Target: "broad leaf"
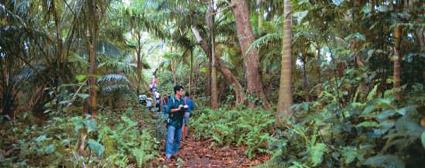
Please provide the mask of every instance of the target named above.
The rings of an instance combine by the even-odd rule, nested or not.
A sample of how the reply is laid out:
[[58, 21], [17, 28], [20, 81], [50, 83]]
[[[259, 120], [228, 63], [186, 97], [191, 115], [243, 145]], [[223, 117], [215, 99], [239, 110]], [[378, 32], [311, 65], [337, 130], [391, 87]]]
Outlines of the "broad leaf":
[[96, 125], [96, 121], [93, 119], [88, 119], [84, 121], [84, 125], [87, 127], [87, 131], [90, 132], [96, 131], [97, 129]]
[[363, 164], [369, 166], [376, 167], [395, 168], [404, 168], [405, 166], [404, 162], [397, 156], [393, 155], [376, 155], [378, 156], [374, 156], [367, 159]]
[[78, 82], [83, 82], [85, 79], [86, 81], [87, 75], [79, 74], [81, 75], [76, 75], [75, 77]]
[[375, 127], [379, 125], [377, 122], [373, 121], [363, 121], [365, 122], [361, 122], [361, 123], [356, 125], [356, 127]]
[[424, 131], [421, 136], [421, 141], [424, 148], [425, 148], [425, 131]]
[[348, 146], [350, 147], [344, 147], [341, 152], [342, 155], [344, 159], [344, 163], [347, 164], [349, 164], [355, 160], [358, 155], [357, 149], [354, 147]]
[[56, 150], [54, 145], [52, 144], [48, 145], [45, 149], [45, 153], [47, 154], [50, 154], [54, 152]]
[[312, 148], [311, 146], [310, 152], [310, 155], [314, 166], [316, 166], [323, 162], [323, 156], [326, 151], [326, 145], [323, 143], [319, 143], [315, 144]]
[[42, 135], [36, 138], [35, 141], [38, 143], [40, 143], [46, 140], [47, 139], [47, 135], [45, 134], [43, 135]]
[[81, 118], [79, 117], [73, 117], [71, 120], [74, 126], [75, 133], [76, 132], [77, 132], [82, 128], [84, 127], [84, 124]]
[[376, 97], [376, 96], [378, 85], [375, 85], [375, 86], [370, 92], [367, 97], [367, 100], [370, 101], [375, 97]]
[[292, 15], [296, 18], [298, 24], [301, 23], [301, 22], [306, 15], [307, 17], [308, 11], [299, 11], [301, 12], [296, 12]]
[[92, 139], [89, 139], [88, 144], [90, 149], [95, 152], [97, 156], [101, 156], [103, 154], [104, 150], [105, 150], [103, 145], [96, 141]]

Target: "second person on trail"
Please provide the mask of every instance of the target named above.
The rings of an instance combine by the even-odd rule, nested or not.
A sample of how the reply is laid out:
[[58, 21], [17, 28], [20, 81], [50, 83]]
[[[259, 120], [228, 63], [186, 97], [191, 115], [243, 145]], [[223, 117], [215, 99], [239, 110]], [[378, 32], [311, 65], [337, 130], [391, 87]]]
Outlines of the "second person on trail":
[[169, 108], [169, 111], [167, 123], [167, 133], [165, 145], [166, 160], [170, 160], [171, 156], [175, 156], [178, 151], [180, 147], [180, 142], [182, 134], [182, 131], [183, 119], [185, 111], [183, 98], [184, 92], [184, 88], [179, 85], [175, 85], [174, 90], [175, 96], [171, 96], [168, 100], [167, 107], [167, 112]]
[[196, 106], [194, 102], [191, 98], [189, 93], [187, 91], [184, 98], [183, 97], [184, 103], [186, 106], [187, 104], [187, 108], [184, 115], [183, 124], [182, 133], [183, 131], [182, 139], [185, 140], [187, 138], [188, 134], [188, 124], [190, 116], [192, 112], [195, 108]]

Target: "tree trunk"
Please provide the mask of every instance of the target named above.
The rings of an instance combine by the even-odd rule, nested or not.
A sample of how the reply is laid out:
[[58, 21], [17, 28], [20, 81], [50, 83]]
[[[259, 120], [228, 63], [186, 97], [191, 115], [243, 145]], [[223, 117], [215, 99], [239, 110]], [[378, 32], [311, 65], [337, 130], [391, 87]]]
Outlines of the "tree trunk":
[[89, 70], [88, 81], [90, 89], [89, 90], [89, 112], [91, 112], [93, 117], [97, 116], [96, 115], [96, 78], [95, 74], [96, 70], [96, 47], [97, 43], [98, 23], [98, 19], [96, 9], [96, 1], [88, 1], [88, 16], [90, 20], [91, 21], [87, 20], [88, 28], [88, 43], [89, 61], [90, 67], [89, 65]]
[[307, 71], [306, 65], [307, 63], [307, 54], [305, 53], [303, 53], [303, 61], [302, 59], [303, 63], [303, 84], [305, 93], [304, 97], [305, 95], [305, 101], [309, 102], [310, 100], [309, 87], [309, 83]]
[[292, 27], [292, 18], [291, 5], [290, 0], [284, 0], [284, 24], [283, 31], [284, 29], [283, 38], [283, 42], [281, 68], [281, 75], [280, 80], [279, 95], [277, 111], [277, 121], [276, 126], [282, 126], [284, 119], [293, 114], [291, 109], [292, 103], [292, 93], [291, 86], [292, 88], [291, 80], [292, 70], [291, 55]]
[[215, 44], [214, 29], [214, 15], [215, 11], [214, 6], [214, 0], [211, 0], [209, 6], [209, 8], [207, 14], [207, 22], [210, 32], [211, 54], [211, 103], [210, 101], [212, 110], [213, 109], [217, 109], [218, 107], [218, 98], [217, 81], [216, 62]]
[[319, 45], [316, 49], [317, 49], [317, 67], [318, 79], [318, 83], [321, 84], [321, 57], [320, 52], [321, 50]]
[[402, 30], [400, 25], [397, 25], [394, 30], [394, 53], [393, 62], [394, 60], [393, 69], [394, 67], [393, 74], [393, 78], [394, 80], [393, 87], [395, 91], [395, 95], [397, 100], [400, 100], [401, 97], [400, 92], [400, 80], [401, 82], [400, 75], [401, 70], [400, 61], [402, 57], [402, 56], [400, 52], [400, 46], [401, 40]]
[[236, 101], [235, 104], [238, 105], [243, 104], [245, 99], [245, 97], [242, 85], [241, 85], [237, 79], [230, 70], [217, 59], [216, 62], [216, 64], [222, 74], [226, 80], [228, 82], [232, 85], [235, 92], [235, 97]]
[[[248, 94], [255, 96], [261, 100], [262, 100], [264, 107], [269, 108], [270, 106], [263, 89], [262, 81], [261, 80], [259, 70], [259, 64], [258, 51], [256, 48], [252, 48], [249, 52], [248, 50], [255, 39], [249, 19], [249, 12], [248, 5], [246, 0], [232, 0], [232, 7], [233, 5], [232, 11], [236, 19], [236, 25], [239, 43], [242, 51], [244, 65], [245, 71], [245, 75], [247, 82], [247, 88]], [[254, 102], [249, 102], [249, 107], [253, 108], [255, 106]]]
[[138, 96], [140, 93], [140, 87], [142, 79], [142, 74], [141, 57], [141, 48], [142, 50], [141, 41], [141, 33], [138, 31], [136, 35], [137, 37], [137, 43], [138, 45], [136, 49], [137, 55], [137, 83], [136, 87], [137, 88], [136, 90]]
[[176, 68], [177, 65], [175, 64], [177, 64], [175, 60], [171, 60], [171, 66], [170, 64], [171, 67], [173, 79], [173, 82], [174, 86], [177, 85], [177, 81]]
[[[222, 74], [227, 81], [233, 86], [235, 92], [236, 98], [236, 105], [239, 105], [244, 103], [245, 101], [245, 97], [244, 90], [242, 86], [239, 82], [235, 75], [231, 72], [231, 70], [221, 63], [220, 59], [216, 57], [215, 56], [215, 60], [216, 66]], [[192, 31], [195, 36], [196, 39], [199, 44], [204, 52], [210, 57], [210, 50], [208, 45], [203, 39], [198, 30], [194, 27], [192, 27]]]
[[261, 34], [262, 33], [263, 17], [263, 8], [261, 6], [263, 2], [263, 0], [256, 0], [257, 14], [257, 19], [258, 23], [257, 23], [258, 28], [257, 28], [259, 33]]
[[208, 69], [207, 74], [208, 72], [207, 78], [206, 95], [211, 97], [211, 87], [212, 81], [211, 83], [212, 79], [211, 80], [212, 72], [212, 62], [211, 51], [209, 50], [207, 51], [208, 59]]
[[193, 49], [191, 50], [190, 61], [190, 69], [189, 84], [189, 95], [192, 96], [192, 89], [193, 73]]
[[63, 48], [62, 35], [60, 23], [60, 18], [57, 10], [55, 1], [52, 1], [51, 4], [52, 9], [56, 33], [56, 46], [55, 53], [57, 57], [56, 60], [56, 70], [55, 77], [56, 97], [56, 111], [60, 113], [61, 113], [62, 108], [60, 102], [63, 100], [60, 100], [60, 86], [62, 82], [61, 77], [63, 74], [64, 76], [63, 69], [64, 71], [63, 62], [63, 58], [64, 52]]
[[415, 33], [417, 38], [419, 42], [420, 51], [423, 52], [425, 51], [425, 28], [423, 27], [419, 27], [421, 28], [417, 28]]

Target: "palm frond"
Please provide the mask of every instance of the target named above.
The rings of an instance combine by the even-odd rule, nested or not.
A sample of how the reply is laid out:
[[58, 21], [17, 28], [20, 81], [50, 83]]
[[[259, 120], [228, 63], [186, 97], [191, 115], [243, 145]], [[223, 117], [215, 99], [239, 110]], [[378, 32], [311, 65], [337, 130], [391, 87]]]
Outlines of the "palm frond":
[[112, 57], [117, 57], [121, 55], [120, 49], [113, 44], [107, 41], [100, 41], [97, 46], [97, 50], [96, 48], [97, 54], [99, 54], [104, 55]]
[[136, 66], [133, 62], [132, 64], [132, 59], [131, 55], [127, 54], [126, 54], [115, 58], [116, 57], [104, 57], [98, 58], [102, 61], [101, 62], [98, 67], [100, 69], [104, 69], [107, 71], [123, 71], [126, 73], [130, 74], [134, 72], [136, 67]]
[[129, 82], [128, 78], [124, 75], [120, 74], [109, 74], [105, 75], [101, 76], [101, 78], [96, 81], [100, 83], [111, 82], [120, 82], [129, 83]]
[[102, 94], [108, 94], [117, 91], [127, 91], [131, 88], [129, 86], [130, 82], [126, 76], [122, 74], [107, 74], [102, 76], [96, 81], [98, 82], [101, 89], [100, 88]]
[[254, 48], [259, 48], [265, 45], [267, 45], [273, 42], [275, 43], [281, 41], [282, 36], [281, 33], [269, 33], [259, 38], [252, 43], [249, 48], [247, 52], [248, 52]]
[[25, 81], [28, 81], [32, 79], [40, 73], [45, 69], [46, 69], [46, 66], [39, 64], [37, 65], [33, 65], [32, 67], [26, 66], [25, 66], [19, 70], [19, 71], [14, 77], [12, 81], [16, 81], [14, 82], [18, 83]]
[[112, 85], [109, 85], [101, 88], [102, 95], [103, 94], [109, 94], [113, 92], [120, 91], [126, 91], [130, 90], [129, 86], [124, 84], [116, 84]]

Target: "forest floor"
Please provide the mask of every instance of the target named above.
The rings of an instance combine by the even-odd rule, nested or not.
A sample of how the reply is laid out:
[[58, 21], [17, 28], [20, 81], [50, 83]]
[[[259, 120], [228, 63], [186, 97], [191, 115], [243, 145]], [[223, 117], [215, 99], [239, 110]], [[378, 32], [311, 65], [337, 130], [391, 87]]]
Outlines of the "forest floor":
[[229, 147], [231, 146], [218, 147], [213, 145], [212, 140], [198, 140], [191, 136], [182, 142], [181, 148], [176, 157], [172, 157], [171, 161], [165, 162], [165, 156], [163, 147], [162, 146], [160, 157], [156, 158], [152, 163], [154, 167], [179, 167], [202, 168], [220, 168], [224, 167], [229, 168], [239, 168], [252, 167], [260, 164], [269, 159], [269, 155], [259, 155], [250, 160], [246, 156], [244, 153], [245, 149], [244, 147]]

